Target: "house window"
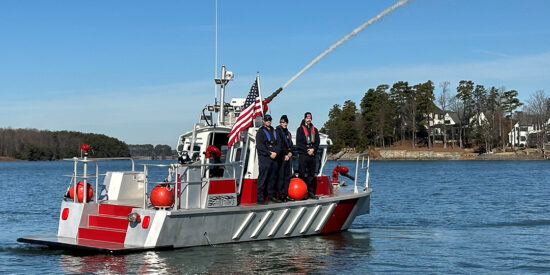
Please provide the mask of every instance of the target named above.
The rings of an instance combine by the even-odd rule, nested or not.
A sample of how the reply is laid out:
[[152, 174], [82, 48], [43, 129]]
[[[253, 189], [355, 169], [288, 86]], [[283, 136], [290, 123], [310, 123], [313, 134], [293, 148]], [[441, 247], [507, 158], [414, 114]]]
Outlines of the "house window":
[[520, 129], [520, 131], [528, 131], [528, 127], [524, 126], [523, 125]]
[[444, 123], [446, 124], [450, 124], [450, 120], [445, 120]]
[[526, 141], [526, 137], [524, 136], [520, 136], [520, 141]]

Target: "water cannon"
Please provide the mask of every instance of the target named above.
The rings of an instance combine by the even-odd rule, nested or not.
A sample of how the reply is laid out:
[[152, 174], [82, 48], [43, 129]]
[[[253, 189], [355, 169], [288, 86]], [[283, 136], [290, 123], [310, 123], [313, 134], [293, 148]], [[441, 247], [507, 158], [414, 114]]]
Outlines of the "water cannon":
[[339, 164], [337, 164], [337, 166], [333, 169], [332, 174], [332, 183], [339, 183], [338, 177], [341, 175], [348, 178], [352, 180], [355, 180], [355, 178], [347, 173], [349, 173], [349, 168], [346, 167]]

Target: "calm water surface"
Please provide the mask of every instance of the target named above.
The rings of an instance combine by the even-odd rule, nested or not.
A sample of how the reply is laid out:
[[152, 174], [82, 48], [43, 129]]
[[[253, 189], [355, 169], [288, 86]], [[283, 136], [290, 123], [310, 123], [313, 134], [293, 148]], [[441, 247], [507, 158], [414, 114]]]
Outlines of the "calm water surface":
[[[424, 161], [420, 162], [371, 162], [371, 183], [374, 190], [371, 202], [371, 214], [358, 217], [348, 232], [319, 236], [202, 247], [156, 252], [146, 252], [120, 256], [102, 255], [77, 255], [58, 250], [51, 250], [40, 247], [17, 243], [16, 239], [20, 236], [56, 233], [60, 202], [70, 180], [61, 176], [72, 172], [72, 162], [0, 162], [0, 273], [23, 273], [28, 274], [51, 273], [263, 273], [343, 273], [358, 274], [388, 272], [399, 273], [511, 273], [516, 274], [550, 273], [550, 161], [513, 162], [451, 161]], [[103, 167], [107, 170], [127, 168], [123, 164], [115, 163]], [[336, 163], [329, 162], [324, 172], [330, 172]], [[353, 170], [354, 162], [341, 162]], [[157, 176], [162, 177], [164, 172], [158, 171]]]

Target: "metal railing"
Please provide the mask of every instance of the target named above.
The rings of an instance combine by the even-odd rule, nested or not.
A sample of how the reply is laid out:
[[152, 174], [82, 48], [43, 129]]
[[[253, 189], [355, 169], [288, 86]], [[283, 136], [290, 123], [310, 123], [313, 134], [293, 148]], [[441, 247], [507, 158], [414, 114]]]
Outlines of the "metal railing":
[[[105, 176], [105, 174], [99, 174], [99, 167], [97, 163], [101, 161], [129, 160], [131, 161], [132, 171], [135, 171], [135, 163], [133, 158], [128, 157], [106, 158], [89, 158], [85, 155], [83, 158], [73, 157], [75, 158], [62, 159], [65, 161], [74, 161], [73, 175], [64, 175], [72, 178], [69, 187], [70, 191], [70, 186], [74, 186], [73, 191], [73, 200], [75, 203], [78, 202], [78, 179], [83, 179], [83, 196], [82, 203], [87, 203], [87, 193], [88, 179], [95, 179], [95, 201], [98, 202], [99, 184], [99, 176]], [[88, 163], [93, 163], [95, 166], [95, 174], [88, 174]], [[80, 176], [78, 173], [78, 163], [83, 163], [83, 172]]]
[[[359, 161], [361, 158], [361, 169], [366, 169], [365, 182], [363, 191], [365, 191], [370, 187], [369, 185], [370, 171], [369, 173], [370, 163], [370, 158], [368, 153], [362, 153], [357, 156], [356, 163], [355, 172], [354, 189], [354, 193], [358, 193], [357, 183], [358, 179], [359, 165]], [[365, 156], [367, 156], [367, 164], [365, 167]]]
[[[225, 172], [226, 167], [230, 166], [232, 173], [232, 178], [234, 178], [237, 184], [237, 171], [236, 167], [243, 165], [243, 161], [236, 161], [238, 162], [223, 163], [189, 164], [181, 164], [177, 163], [171, 164], [141, 164], [144, 168], [144, 183], [143, 206], [144, 209], [148, 208], [147, 197], [148, 199], [148, 186], [150, 183], [155, 185], [162, 184], [173, 186], [174, 190], [174, 204], [173, 209], [178, 211], [179, 207], [180, 195], [181, 190], [179, 190], [181, 184], [182, 185], [192, 183], [202, 183], [206, 182], [211, 178], [206, 175], [206, 177], [202, 177], [202, 168], [223, 167]], [[149, 167], [169, 167], [168, 177], [163, 182], [149, 182]], [[201, 181], [185, 181], [180, 177], [178, 180], [178, 168], [187, 169], [187, 174], [190, 170], [190, 168], [201, 168]], [[200, 198], [200, 205], [202, 205], [202, 198]], [[242, 166], [241, 169], [245, 169]], [[202, 191], [200, 195], [202, 197]]]

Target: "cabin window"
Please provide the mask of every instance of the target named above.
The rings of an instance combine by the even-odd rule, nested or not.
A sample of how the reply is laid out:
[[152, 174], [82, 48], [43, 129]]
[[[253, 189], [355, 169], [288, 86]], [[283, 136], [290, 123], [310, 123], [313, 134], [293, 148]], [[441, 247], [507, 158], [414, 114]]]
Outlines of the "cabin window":
[[228, 148], [227, 146], [228, 140], [229, 138], [228, 133], [214, 133], [209, 136], [208, 144], [212, 144], [213, 145], [220, 150], [222, 154], [221, 159], [222, 162], [225, 162], [227, 155]]
[[241, 159], [242, 148], [237, 148], [234, 152], [234, 159], [235, 163], [236, 161], [240, 161]]
[[[221, 153], [221, 157], [219, 159], [209, 160], [209, 163], [214, 163], [216, 164], [225, 163], [226, 161], [228, 149], [227, 145], [228, 141], [228, 133], [214, 133], [209, 136], [208, 144], [214, 145], [216, 148], [220, 149]], [[224, 166], [215, 165], [215, 166], [209, 167], [209, 177], [221, 177], [225, 176], [226, 170]]]

